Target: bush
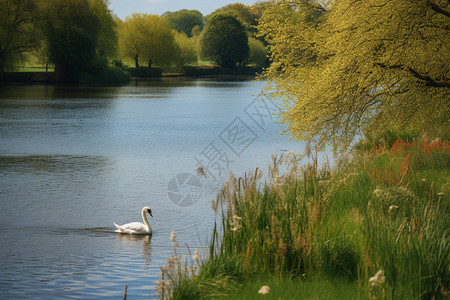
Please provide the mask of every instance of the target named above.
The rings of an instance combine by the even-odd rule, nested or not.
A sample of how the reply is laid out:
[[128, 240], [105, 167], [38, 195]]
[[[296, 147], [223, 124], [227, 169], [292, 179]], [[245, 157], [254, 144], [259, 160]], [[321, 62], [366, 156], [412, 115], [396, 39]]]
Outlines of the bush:
[[162, 69], [160, 68], [147, 68], [141, 67], [143, 68], [132, 68], [128, 69], [128, 73], [133, 77], [148, 78], [161, 77], [162, 75]]

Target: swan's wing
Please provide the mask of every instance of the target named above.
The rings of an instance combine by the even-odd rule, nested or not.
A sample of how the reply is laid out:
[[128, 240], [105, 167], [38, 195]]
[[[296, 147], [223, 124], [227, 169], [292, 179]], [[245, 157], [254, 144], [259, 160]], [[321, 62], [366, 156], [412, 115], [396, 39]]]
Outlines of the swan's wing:
[[146, 228], [145, 225], [139, 222], [134, 222], [125, 224], [121, 225], [117, 225], [115, 222], [114, 225], [116, 226], [118, 230], [117, 232], [126, 233], [127, 233], [146, 232]]

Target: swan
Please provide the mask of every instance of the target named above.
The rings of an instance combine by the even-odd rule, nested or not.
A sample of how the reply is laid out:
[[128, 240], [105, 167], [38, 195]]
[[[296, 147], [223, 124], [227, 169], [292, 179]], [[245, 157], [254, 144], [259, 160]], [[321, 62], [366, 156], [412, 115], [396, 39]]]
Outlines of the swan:
[[117, 228], [116, 232], [124, 234], [132, 234], [151, 235], [152, 233], [152, 229], [147, 219], [146, 214], [146, 213], [150, 213], [148, 214], [153, 217], [152, 213], [150, 208], [146, 206], [142, 209], [141, 213], [144, 224], [143, 224], [139, 222], [134, 222], [121, 225], [119, 225], [114, 222], [114, 224]]

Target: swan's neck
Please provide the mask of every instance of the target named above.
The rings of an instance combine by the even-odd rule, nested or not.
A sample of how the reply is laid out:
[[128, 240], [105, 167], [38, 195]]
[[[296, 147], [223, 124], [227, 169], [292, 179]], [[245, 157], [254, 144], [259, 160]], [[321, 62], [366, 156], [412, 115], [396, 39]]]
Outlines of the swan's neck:
[[151, 232], [152, 230], [147, 218], [146, 213], [146, 209], [143, 209], [142, 212], [141, 211], [143, 221], [148, 232]]

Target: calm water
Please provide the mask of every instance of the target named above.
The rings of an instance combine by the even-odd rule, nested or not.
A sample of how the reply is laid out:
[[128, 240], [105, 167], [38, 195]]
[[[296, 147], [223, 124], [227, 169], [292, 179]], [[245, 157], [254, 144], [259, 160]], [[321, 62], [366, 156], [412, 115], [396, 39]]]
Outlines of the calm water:
[[[264, 83], [245, 80], [207, 79], [165, 79], [148, 82], [134, 82], [124, 87], [93, 88], [89, 87], [20, 86], [0, 87], [0, 294], [2, 299], [45, 298], [121, 298], [126, 283], [130, 299], [149, 299], [156, 298], [154, 281], [159, 279], [160, 266], [165, 265], [173, 249], [169, 234], [174, 229], [182, 251], [186, 251], [186, 244], [192, 249], [205, 245], [212, 228], [214, 217], [210, 204], [218, 187], [231, 169], [237, 176], [257, 166], [266, 170], [271, 155], [288, 150], [303, 151], [302, 144], [287, 141], [288, 137], [279, 135], [282, 127], [274, 122], [268, 113], [273, 107], [270, 103], [252, 102]], [[155, 233], [150, 237], [123, 236], [114, 233], [113, 222], [122, 223], [141, 220], [140, 211], [144, 205], [151, 206], [154, 217], [149, 221]], [[188, 176], [193, 175], [200, 160], [209, 172], [207, 179]], [[184, 179], [195, 180], [191, 183], [182, 184]]]

